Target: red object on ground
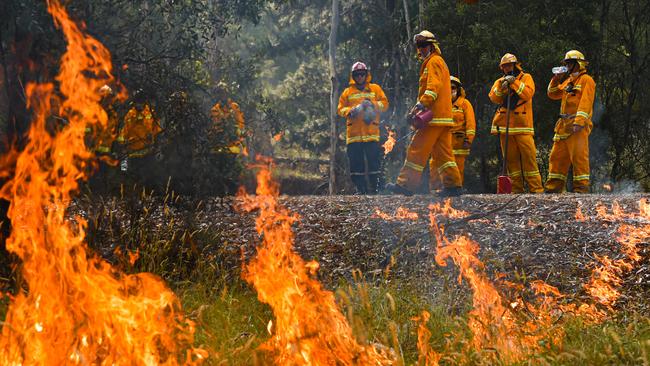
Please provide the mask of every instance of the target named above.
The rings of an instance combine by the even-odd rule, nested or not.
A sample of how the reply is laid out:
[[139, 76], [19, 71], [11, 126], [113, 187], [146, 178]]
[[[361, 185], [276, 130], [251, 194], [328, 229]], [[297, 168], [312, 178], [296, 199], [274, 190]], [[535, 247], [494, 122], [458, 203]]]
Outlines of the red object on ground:
[[508, 194], [512, 193], [512, 181], [510, 177], [505, 175], [500, 175], [499, 177], [498, 175], [497, 186], [497, 194]]

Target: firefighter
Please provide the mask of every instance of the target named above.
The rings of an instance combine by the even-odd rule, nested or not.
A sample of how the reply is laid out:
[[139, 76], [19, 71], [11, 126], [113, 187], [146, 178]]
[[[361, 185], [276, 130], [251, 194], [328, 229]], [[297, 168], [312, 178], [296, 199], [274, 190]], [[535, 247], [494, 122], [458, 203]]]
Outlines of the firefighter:
[[[416, 131], [408, 148], [406, 159], [395, 184], [388, 184], [387, 189], [393, 193], [411, 195], [420, 184], [422, 173], [430, 156], [433, 160], [433, 174], [440, 174], [444, 187], [439, 196], [457, 196], [461, 194], [461, 180], [457, 165], [452, 152], [451, 130], [454, 125], [452, 117], [452, 105], [450, 75], [448, 68], [441, 55], [439, 44], [434, 35], [426, 29], [413, 37], [417, 48], [418, 56], [424, 61], [420, 67], [418, 97], [417, 103], [410, 110], [408, 118], [413, 127]], [[432, 116], [430, 120], [425, 120], [423, 116], [428, 115]]]
[[[229, 153], [235, 155], [247, 155], [247, 149], [245, 141], [246, 133], [244, 116], [238, 104], [230, 99], [224, 101], [218, 101], [212, 108], [210, 113], [214, 126], [214, 131], [218, 134], [226, 134], [225, 146], [218, 146], [213, 149], [213, 153]], [[229, 121], [233, 122], [233, 126], [227, 125]]]
[[338, 106], [338, 114], [346, 119], [346, 134], [347, 154], [349, 161], [351, 179], [355, 186], [357, 194], [376, 194], [378, 189], [381, 164], [382, 150], [380, 144], [380, 113], [386, 111], [388, 107], [388, 101], [382, 88], [378, 85], [371, 82], [371, 75], [366, 65], [362, 62], [355, 62], [351, 68], [349, 85], [340, 96]]
[[[99, 128], [97, 134], [93, 135], [94, 151], [98, 154], [109, 155], [112, 150], [112, 145], [117, 136], [119, 125], [119, 121], [117, 113], [113, 105], [113, 100], [114, 94], [112, 89], [108, 85], [104, 85], [99, 91], [102, 97], [101, 104], [107, 114], [108, 119], [107, 124], [104, 128]], [[92, 135], [92, 127], [90, 131]]]
[[[535, 92], [535, 87], [533, 79], [530, 74], [524, 72], [515, 55], [507, 53], [501, 58], [499, 66], [504, 75], [495, 81], [489, 93], [490, 100], [495, 104], [499, 105], [492, 122], [491, 134], [499, 135], [502, 152], [507, 164], [508, 175], [512, 180], [512, 193], [524, 193], [524, 181], [528, 184], [528, 188], [531, 193], [540, 193], [544, 192], [536, 158], [536, 149], [534, 137], [532, 98]], [[508, 134], [508, 151], [505, 151], [506, 139], [506, 121], [509, 125]], [[510, 110], [507, 109], [509, 95]]]
[[[454, 126], [451, 131], [452, 135], [452, 151], [457, 164], [461, 179], [461, 185], [464, 181], [464, 166], [466, 157], [469, 155], [471, 145], [474, 139], [476, 126], [474, 110], [470, 102], [466, 98], [466, 93], [459, 78], [451, 75], [452, 111]], [[430, 174], [430, 186], [433, 190], [441, 185], [439, 174]], [[435, 168], [432, 164], [434, 160], [430, 160], [430, 172], [436, 172]]]
[[123, 123], [116, 140], [122, 145], [122, 149], [128, 158], [121, 161], [121, 170], [126, 171], [129, 167], [133, 167], [134, 163], [138, 165], [134, 170], [140, 170], [140, 165], [147, 165], [148, 163], [145, 158], [152, 152], [152, 147], [155, 141], [156, 136], [162, 131], [151, 107], [144, 101], [142, 92], [137, 90], [131, 107], [124, 118]]
[[565, 73], [555, 74], [550, 81], [547, 91], [548, 98], [555, 100], [561, 100], [560, 117], [557, 121], [555, 127], [554, 143], [549, 158], [549, 174], [545, 186], [546, 193], [558, 193], [564, 191], [569, 166], [573, 166], [573, 191], [577, 193], [588, 193], [590, 186], [589, 148], [588, 138], [593, 126], [592, 120], [593, 106], [595, 95], [595, 83], [592, 77], [587, 74], [586, 67], [588, 63], [583, 54], [575, 49], [567, 52], [564, 58], [564, 64], [567, 70]]

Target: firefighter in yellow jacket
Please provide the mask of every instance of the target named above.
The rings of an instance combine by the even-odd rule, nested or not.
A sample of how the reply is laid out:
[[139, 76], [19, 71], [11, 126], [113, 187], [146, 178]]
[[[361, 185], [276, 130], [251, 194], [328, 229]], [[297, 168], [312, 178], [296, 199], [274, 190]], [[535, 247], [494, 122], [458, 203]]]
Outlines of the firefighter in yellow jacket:
[[[418, 101], [409, 113], [409, 119], [417, 130], [408, 148], [406, 160], [401, 170], [396, 183], [387, 185], [388, 190], [394, 193], [409, 195], [413, 193], [420, 184], [422, 172], [430, 156], [433, 160], [434, 174], [440, 174], [444, 188], [440, 194], [442, 196], [457, 196], [461, 194], [461, 180], [457, 165], [452, 152], [451, 130], [454, 125], [452, 117], [452, 105], [450, 75], [446, 64], [442, 57], [438, 42], [433, 34], [428, 31], [422, 31], [414, 37], [419, 56], [423, 59], [419, 75]], [[421, 124], [424, 120], [417, 118], [418, 113], [432, 111], [432, 118], [425, 124]]]
[[[495, 81], [489, 92], [489, 98], [495, 104], [500, 105], [493, 119], [491, 131], [492, 135], [499, 135], [503, 155], [507, 163], [508, 174], [512, 180], [512, 193], [524, 193], [524, 181], [528, 184], [528, 188], [531, 193], [543, 193], [543, 188], [536, 158], [536, 149], [534, 137], [532, 98], [535, 92], [535, 87], [533, 79], [530, 74], [524, 72], [515, 55], [507, 53], [502, 57], [499, 65], [504, 75]], [[509, 125], [508, 138], [508, 151], [504, 151], [506, 139], [506, 121]], [[507, 109], [509, 95], [510, 110]], [[509, 112], [508, 122], [506, 116]]]
[[[142, 101], [140, 97], [136, 96], [134, 103], [125, 116], [123, 125], [120, 130], [117, 140], [123, 145], [130, 160], [144, 157], [151, 153], [151, 149], [156, 137], [162, 130], [157, 120], [155, 119], [153, 111], [148, 103]], [[122, 163], [122, 169], [126, 170], [124, 163]]]
[[[361, 62], [355, 62], [351, 69], [349, 85], [340, 96], [338, 106], [338, 114], [346, 119], [346, 133], [347, 153], [349, 161], [351, 178], [358, 194], [376, 194], [378, 188], [381, 164], [382, 151], [379, 143], [380, 139], [380, 113], [386, 111], [388, 107], [388, 101], [382, 88], [378, 85], [371, 82], [371, 75], [366, 65]], [[367, 161], [367, 172], [366, 170], [365, 161]]]
[[[247, 150], [245, 142], [246, 134], [245, 123], [244, 116], [238, 104], [228, 98], [226, 102], [217, 102], [212, 108], [210, 112], [211, 118], [213, 122], [214, 131], [218, 134], [226, 134], [232, 136], [227, 136], [226, 147], [215, 147], [212, 152], [219, 153], [225, 152], [237, 155], [242, 154], [247, 156]], [[234, 126], [227, 126], [226, 124], [229, 119], [232, 119]]]
[[586, 67], [588, 63], [582, 53], [576, 50], [566, 52], [564, 62], [567, 72], [554, 75], [549, 84], [547, 94], [552, 100], [561, 100], [560, 117], [556, 123], [554, 131], [553, 145], [549, 160], [549, 174], [545, 186], [546, 192], [557, 193], [564, 191], [569, 166], [573, 166], [573, 191], [579, 193], [589, 193], [590, 181], [589, 152], [589, 143], [588, 138], [593, 126], [592, 120], [593, 106], [595, 95], [595, 83], [592, 77], [587, 74]]
[[[470, 152], [470, 148], [475, 136], [476, 126], [474, 110], [470, 102], [466, 98], [465, 91], [459, 78], [451, 75], [452, 111], [454, 126], [451, 131], [452, 135], [452, 151], [457, 164], [461, 179], [462, 184], [464, 181], [464, 168], [465, 160]], [[433, 173], [430, 176], [430, 188], [437, 188], [440, 184], [440, 175]], [[431, 160], [430, 167], [430, 172], [436, 172], [436, 168], [433, 164], [433, 160]]]

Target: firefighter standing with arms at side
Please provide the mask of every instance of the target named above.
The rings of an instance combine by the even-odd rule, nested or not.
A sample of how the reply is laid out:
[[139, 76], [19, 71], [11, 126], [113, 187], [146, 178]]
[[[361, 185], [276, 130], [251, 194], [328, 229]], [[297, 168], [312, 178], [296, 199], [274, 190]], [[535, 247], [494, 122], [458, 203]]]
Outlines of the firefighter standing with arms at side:
[[382, 152], [380, 142], [380, 113], [386, 111], [388, 107], [388, 101], [383, 90], [379, 85], [371, 83], [371, 75], [366, 65], [361, 62], [356, 62], [352, 66], [349, 85], [340, 96], [338, 106], [338, 114], [346, 119], [346, 134], [347, 152], [350, 168], [351, 179], [355, 186], [357, 194], [376, 194], [378, 189]]
[[450, 76], [448, 68], [442, 57], [438, 42], [433, 34], [428, 31], [423, 31], [413, 37], [419, 54], [423, 61], [420, 70], [418, 100], [411, 110], [408, 117], [416, 132], [408, 148], [406, 160], [402, 168], [395, 184], [388, 184], [387, 189], [393, 193], [411, 195], [420, 184], [422, 173], [430, 156], [433, 160], [434, 169], [431, 174], [440, 174], [444, 188], [439, 195], [444, 197], [461, 195], [461, 178], [452, 151], [451, 130], [454, 125], [452, 117], [452, 105]]
[[[495, 81], [489, 93], [490, 100], [495, 104], [500, 105], [496, 112], [492, 122], [491, 134], [499, 136], [503, 156], [506, 161], [508, 175], [512, 181], [512, 193], [524, 193], [524, 181], [528, 184], [528, 188], [531, 193], [543, 193], [543, 188], [536, 158], [536, 148], [534, 140], [534, 133], [532, 99], [535, 92], [535, 87], [533, 79], [530, 74], [524, 72], [515, 55], [507, 53], [501, 58], [499, 66], [504, 75]], [[507, 138], [506, 136], [506, 123], [509, 125]], [[506, 138], [508, 142], [506, 152]]]
[[[464, 184], [464, 171], [465, 161], [470, 152], [470, 148], [475, 136], [476, 124], [474, 111], [471, 103], [467, 100], [465, 91], [459, 78], [451, 75], [452, 111], [454, 126], [452, 129], [452, 151], [457, 164], [461, 179], [461, 183]], [[430, 188], [435, 189], [441, 186], [440, 177], [438, 174], [430, 174]], [[436, 172], [436, 167], [430, 164], [430, 172]]]
[[592, 77], [587, 74], [586, 67], [588, 63], [582, 53], [576, 50], [571, 50], [566, 53], [564, 60], [566, 70], [557, 70], [566, 72], [555, 74], [549, 84], [547, 91], [548, 97], [554, 100], [561, 100], [560, 118], [556, 121], [554, 141], [549, 160], [549, 174], [545, 186], [546, 193], [561, 193], [565, 188], [569, 167], [573, 165], [573, 191], [577, 193], [588, 193], [590, 186], [589, 145], [588, 137], [593, 127], [592, 117], [595, 94], [595, 83]]

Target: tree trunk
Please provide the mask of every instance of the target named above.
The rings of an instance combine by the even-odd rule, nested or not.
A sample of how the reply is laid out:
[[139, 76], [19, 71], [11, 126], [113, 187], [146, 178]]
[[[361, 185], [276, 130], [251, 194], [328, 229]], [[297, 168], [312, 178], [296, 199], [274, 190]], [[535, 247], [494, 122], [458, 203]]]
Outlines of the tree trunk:
[[336, 188], [336, 178], [335, 174], [336, 168], [336, 158], [338, 134], [337, 129], [337, 106], [338, 84], [336, 76], [336, 48], [337, 30], [339, 22], [339, 0], [332, 0], [332, 7], [331, 30], [329, 37], [329, 67], [331, 84], [330, 103], [330, 146], [329, 169], [329, 195], [335, 194]]

